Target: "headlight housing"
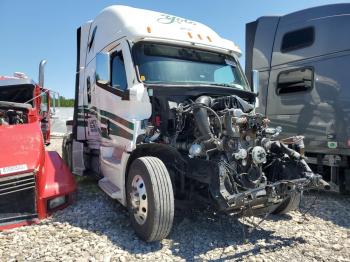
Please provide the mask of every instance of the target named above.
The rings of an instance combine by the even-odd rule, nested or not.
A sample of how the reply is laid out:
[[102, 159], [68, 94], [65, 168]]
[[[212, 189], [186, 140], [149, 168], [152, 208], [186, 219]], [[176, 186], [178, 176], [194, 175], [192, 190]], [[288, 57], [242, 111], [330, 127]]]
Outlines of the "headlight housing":
[[55, 209], [67, 203], [68, 197], [66, 196], [61, 196], [53, 198], [49, 200], [48, 201], [48, 209], [51, 210]]

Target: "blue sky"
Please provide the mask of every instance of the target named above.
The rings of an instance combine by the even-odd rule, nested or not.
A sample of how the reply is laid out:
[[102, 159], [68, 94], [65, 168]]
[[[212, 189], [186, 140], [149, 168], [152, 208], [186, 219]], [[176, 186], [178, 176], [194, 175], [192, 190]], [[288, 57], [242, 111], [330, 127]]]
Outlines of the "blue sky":
[[255, 20], [262, 15], [281, 15], [309, 7], [340, 2], [341, 1], [323, 0], [296, 0], [292, 1], [280, 0], [246, 0], [242, 1], [234, 0], [191, 0], [178, 0], [174, 1], [158, 0], [139, 0], [119, 1], [97, 0], [58, 0], [54, 1], [44, 0], [0, 0], [0, 75], [11, 75], [16, 71], [23, 72], [37, 81], [38, 67], [40, 60], [44, 58], [48, 60], [45, 78], [46, 86], [59, 92], [66, 97], [74, 98], [74, 90], [76, 55], [76, 30], [82, 23], [95, 17], [103, 8], [113, 4], [121, 4], [168, 13], [204, 23], [212, 28], [222, 36], [233, 41], [240, 46], [243, 52], [242, 62], [244, 62], [245, 28], [246, 23]]

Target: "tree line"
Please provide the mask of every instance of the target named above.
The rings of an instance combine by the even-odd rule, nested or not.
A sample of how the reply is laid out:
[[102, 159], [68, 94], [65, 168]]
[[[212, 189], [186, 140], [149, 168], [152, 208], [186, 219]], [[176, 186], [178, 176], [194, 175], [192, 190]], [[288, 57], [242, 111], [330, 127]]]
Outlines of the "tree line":
[[74, 99], [69, 99], [62, 96], [58, 96], [60, 97], [58, 98], [53, 99], [53, 97], [50, 97], [50, 102], [51, 106], [53, 106], [55, 102], [55, 106], [58, 107], [58, 106], [63, 107], [74, 107]]

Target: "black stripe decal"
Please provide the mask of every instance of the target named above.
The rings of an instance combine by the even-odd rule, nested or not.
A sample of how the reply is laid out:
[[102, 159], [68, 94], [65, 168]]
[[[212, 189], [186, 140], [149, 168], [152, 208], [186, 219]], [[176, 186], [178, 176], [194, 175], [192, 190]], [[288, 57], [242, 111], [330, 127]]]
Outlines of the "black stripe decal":
[[[80, 110], [85, 110], [85, 113], [97, 116], [99, 113], [100, 117], [100, 120], [102, 124], [107, 125], [107, 128], [103, 127], [101, 127], [101, 136], [107, 139], [110, 139], [109, 135], [119, 136], [125, 138], [129, 140], [133, 140], [133, 134], [129, 132], [118, 126], [109, 120], [113, 120], [127, 127], [132, 130], [134, 129], [134, 124], [109, 112], [103, 110], [99, 110], [95, 107], [91, 107], [91, 109], [85, 108], [80, 108]], [[78, 117], [78, 125], [86, 127], [87, 125], [87, 121], [81, 120]], [[108, 132], [107, 130], [108, 127]]]
[[[106, 130], [107, 134], [109, 133], [110, 135], [119, 136], [128, 139], [128, 140], [132, 140], [133, 138], [133, 134], [130, 133], [116, 125], [108, 119], [102, 117], [101, 119], [101, 123], [106, 125], [107, 126]], [[107, 127], [108, 129], [109, 132], [107, 132]]]
[[110, 119], [118, 123], [123, 125], [128, 128], [132, 130], [134, 130], [134, 123], [128, 121], [118, 116], [107, 111], [102, 110], [98, 109], [95, 107], [91, 107], [91, 109], [98, 113], [103, 117], [109, 118]]

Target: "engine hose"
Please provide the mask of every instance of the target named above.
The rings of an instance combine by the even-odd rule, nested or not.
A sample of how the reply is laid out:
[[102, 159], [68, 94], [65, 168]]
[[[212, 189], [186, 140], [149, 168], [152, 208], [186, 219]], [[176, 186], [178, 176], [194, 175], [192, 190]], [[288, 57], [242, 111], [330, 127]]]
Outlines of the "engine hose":
[[299, 160], [302, 158], [300, 154], [294, 150], [289, 148], [284, 144], [279, 142], [280, 141], [270, 141], [265, 144], [265, 148], [270, 148], [272, 152], [277, 153], [283, 153], [288, 155], [288, 156], [293, 158]]
[[[203, 136], [209, 140], [213, 136], [210, 130], [209, 123], [207, 118], [208, 116], [206, 112], [203, 113], [203, 111], [196, 111], [198, 112], [194, 112], [195, 118], [199, 128]], [[209, 107], [202, 104], [195, 103], [197, 104], [192, 105], [193, 109], [200, 108], [205, 109], [213, 113], [213, 114], [217, 119], [219, 123], [220, 130], [218, 136], [220, 139], [223, 131], [222, 128], [222, 124], [221, 120], [219, 116], [214, 110]]]
[[281, 151], [285, 153], [289, 156], [297, 160], [299, 160], [299, 163], [303, 165], [303, 167], [305, 170], [306, 175], [314, 185], [318, 185], [322, 187], [324, 187], [324, 189], [329, 190], [329, 184], [323, 180], [321, 176], [317, 174], [314, 174], [314, 173], [306, 162], [304, 158], [297, 152], [294, 150], [289, 148], [284, 144], [276, 141], [275, 144], [275, 145], [279, 144]]
[[200, 132], [205, 139], [206, 140], [210, 139], [214, 136], [213, 135], [211, 131], [210, 126], [208, 119], [208, 112], [207, 108], [204, 107], [207, 106], [211, 106], [212, 101], [211, 97], [207, 96], [201, 96], [197, 98], [195, 102], [192, 106], [194, 117]]
[[[241, 189], [246, 190], [250, 190], [247, 188], [243, 186], [241, 182], [238, 178], [240, 176], [235, 169], [228, 164], [225, 164], [225, 167], [230, 170], [232, 171], [228, 173], [228, 175], [235, 185], [235, 187], [239, 186]], [[231, 174], [231, 172], [233, 173], [235, 174]]]
[[226, 133], [229, 137], [239, 137], [239, 135], [233, 127], [232, 122], [232, 111], [227, 111], [224, 116], [224, 120]]

